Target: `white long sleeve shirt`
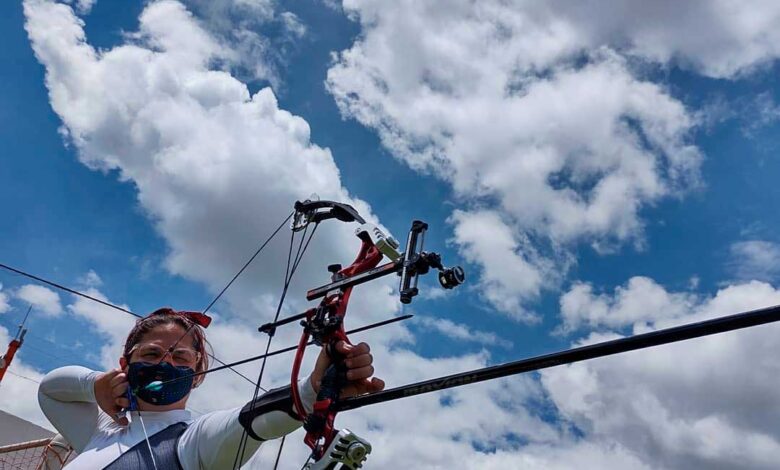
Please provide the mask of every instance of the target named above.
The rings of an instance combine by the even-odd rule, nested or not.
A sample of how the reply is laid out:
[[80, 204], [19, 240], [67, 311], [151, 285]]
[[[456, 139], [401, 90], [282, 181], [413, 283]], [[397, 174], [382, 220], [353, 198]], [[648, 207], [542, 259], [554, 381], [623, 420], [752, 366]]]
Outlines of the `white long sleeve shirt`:
[[[57, 430], [67, 439], [79, 455], [68, 466], [69, 470], [100, 469], [117, 459], [121, 454], [146, 438], [137, 412], [130, 413], [128, 426], [118, 425], [97, 406], [94, 393], [94, 383], [100, 373], [78, 366], [70, 366], [53, 370], [44, 377], [39, 389], [39, 403], [44, 413]], [[232, 468], [243, 430], [238, 418], [241, 408], [211, 412], [193, 419], [189, 410], [176, 410], [159, 412], [141, 411], [147, 435], [151, 436], [175, 423], [184, 422], [190, 424], [178, 441], [177, 455], [184, 470]], [[273, 411], [257, 417], [251, 424], [254, 431], [262, 439], [274, 439], [291, 432], [301, 426], [300, 422], [281, 411]], [[298, 386], [304, 406], [310, 410], [317, 397], [308, 378], [299, 381]], [[249, 459], [262, 443], [249, 438], [247, 444], [244, 461]]]

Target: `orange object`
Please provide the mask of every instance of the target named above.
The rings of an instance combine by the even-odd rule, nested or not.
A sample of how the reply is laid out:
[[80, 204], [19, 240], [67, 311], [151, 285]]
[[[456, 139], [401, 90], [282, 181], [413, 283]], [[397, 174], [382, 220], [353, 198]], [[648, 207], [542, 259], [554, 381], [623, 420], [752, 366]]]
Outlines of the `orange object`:
[[18, 338], [13, 339], [10, 343], [6, 352], [0, 360], [0, 383], [4, 376], [6, 371], [10, 366], [14, 356], [16, 352], [21, 346], [23, 342], [24, 336], [27, 330], [21, 330], [21, 333]]

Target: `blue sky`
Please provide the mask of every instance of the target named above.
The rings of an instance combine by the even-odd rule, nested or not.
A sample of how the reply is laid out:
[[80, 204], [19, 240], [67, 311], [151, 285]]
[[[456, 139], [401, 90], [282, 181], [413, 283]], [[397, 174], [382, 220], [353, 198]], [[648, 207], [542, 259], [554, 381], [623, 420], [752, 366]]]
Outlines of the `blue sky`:
[[[464, 99], [464, 110], [484, 111], [494, 125], [446, 116], [456, 109], [418, 111], [419, 97], [437, 96], [436, 104], [457, 103], [458, 88], [494, 65], [492, 53], [476, 60], [457, 47], [428, 65], [427, 93], [400, 83], [413, 76], [415, 51], [402, 48], [403, 37], [387, 32], [397, 15], [409, 15], [405, 27], [418, 28], [419, 40], [449, 38], [411, 6], [394, 8], [359, 2], [333, 6], [330, 2], [256, 2], [273, 13], [248, 18], [227, 0], [220, 11], [204, 2], [185, 3], [200, 27], [230, 53], [219, 52], [203, 67], [232, 75], [253, 94], [271, 85], [280, 109], [304, 119], [311, 131], [305, 152], [327, 149], [338, 174], [314, 185], [319, 169], [291, 176], [295, 186], [270, 195], [269, 204], [305, 196], [323, 186], [370, 205], [374, 217], [401, 239], [413, 218], [425, 219], [431, 226], [429, 241], [448, 261], [465, 265], [470, 285], [453, 295], [416, 300], [412, 310], [430, 320], [409, 325], [399, 346], [390, 338], [377, 339], [391, 351], [410, 351], [422, 371], [454, 370], [560, 349], [596, 334], [620, 334], [727, 311], [717, 301], [740, 310], [773, 299], [780, 255], [777, 176], [780, 122], [777, 51], [772, 33], [717, 37], [723, 56], [683, 41], [672, 30], [660, 39], [627, 33], [616, 43], [583, 27], [579, 44], [538, 59], [518, 51], [523, 94], [495, 99], [478, 89]], [[83, 124], [78, 106], [66, 100], [53, 107], [49, 93], [67, 66], [60, 64], [48, 86], [44, 74], [55, 62], [34, 54], [21, 3], [0, 4], [0, 37], [3, 43], [0, 73], [0, 190], [5, 203], [0, 225], [0, 261], [69, 285], [94, 288], [111, 300], [143, 313], [165, 304], [194, 310], [205, 306], [226, 277], [277, 222], [278, 215], [263, 212], [264, 203], [244, 197], [263, 193], [237, 190], [211, 213], [179, 232], [180, 216], [139, 196], [139, 184], [150, 198], [170, 197], [152, 185], [163, 182], [190, 209], [198, 208], [214, 183], [183, 188], [187, 178], [146, 180], [149, 171], [165, 175], [156, 159], [150, 170], [132, 166], [129, 155], [101, 161], [113, 137], [126, 135], [99, 112], [112, 93], [93, 97], [69, 83], [71, 93], [104, 117]], [[540, 443], [524, 436], [495, 443], [504, 430], [481, 434], [465, 429], [486, 468], [497, 447], [507, 459], [535, 456], [534, 442], [555, 447], [548, 463], [562, 465], [575, 454], [631, 466], [682, 468], [687, 464], [728, 464], [730, 457], [681, 452], [665, 445], [644, 447], [615, 428], [597, 426], [598, 410], [578, 408], [562, 396], [561, 382], [576, 388], [576, 381], [554, 374], [523, 382], [523, 418], [511, 405], [500, 409], [514, 420], [538, 416], [560, 434]], [[63, 312], [48, 315], [35, 311], [29, 322], [30, 336], [19, 357], [28, 375], [75, 362], [94, 367], [106, 364], [101, 348], [115, 347], [118, 327], [68, 309], [74, 300], [62, 295]], [[586, 136], [592, 111], [594, 128], [603, 109], [572, 103], [571, 115], [528, 110], [522, 99], [563, 84], [567, 76], [608, 100], [619, 99], [625, 82], [625, 102], [615, 119], [632, 138], [616, 133], [614, 143], [575, 142], [568, 154], [542, 130], [531, 137], [518, 127], [519, 144], [499, 133], [479, 151], [480, 137], [515, 117], [579, 127]], [[514, 203], [525, 197], [520, 183], [501, 186], [487, 164], [508, 168], [539, 147], [570, 162], [556, 177], [580, 196], [580, 210], [609, 211], [609, 224], [594, 216], [570, 227], [550, 201], [540, 203], [541, 218], [530, 217], [537, 209]], [[105, 0], [80, 15], [89, 45], [104, 53], [128, 43], [155, 51], [154, 35], [131, 38], [144, 8], [162, 2], [118, 2]], [[249, 281], [218, 308], [221, 321], [252, 335], [252, 326], [267, 321], [271, 313], [240, 297], [252, 289]], [[626, 205], [636, 201], [635, 211], [597, 205], [593, 189], [605, 175], [626, 176], [629, 185], [642, 186], [651, 174], [666, 188], [651, 185], [627, 192]], [[194, 251], [176, 255], [177, 246], [201, 246], [193, 230], [240, 241], [242, 249], [214, 251], [227, 257], [223, 265]], [[27, 303], [20, 293], [29, 280], [0, 272], [10, 307], [0, 318], [11, 334]], [[345, 262], [352, 248], [333, 231], [318, 247], [317, 263]], [[251, 276], [261, 293], [277, 293], [283, 267], [268, 259]], [[578, 159], [615, 147], [616, 160], [577, 180]], [[612, 33], [616, 25], [561, 7], [560, 19]], [[765, 424], [745, 424], [736, 413], [731, 426], [780, 442], [780, 430]], [[238, 29], [256, 33], [264, 54], [248, 53], [235, 34]], [[636, 21], [649, 31], [662, 15], [678, 15], [668, 4]], [[228, 202], [242, 205], [238, 214], [255, 214], [259, 221], [237, 229]], [[511, 240], [509, 252], [494, 253], [490, 241], [505, 230]], [[454, 332], [458, 326], [487, 335], [485, 341], [464, 341]], [[463, 222], [487, 213], [497, 215], [501, 227]], [[600, 387], [616, 386], [603, 378], [607, 368], [584, 369]], [[385, 295], [374, 313], [376, 320], [397, 311]], [[417, 375], [390, 366], [391, 382], [397, 385]], [[670, 411], [678, 406], [668, 390], [653, 396]], [[324, 266], [309, 265], [301, 283], [316, 281]], [[690, 419], [699, 423], [723, 410], [713, 405]], [[656, 166], [637, 177], [634, 166], [651, 158]], [[387, 40], [389, 57], [365, 52]], [[616, 88], [598, 89], [601, 74], [611, 77]], [[630, 278], [647, 278], [646, 289], [631, 288]], [[331, 54], [350, 50], [355, 53], [355, 63]], [[428, 159], [428, 152], [445, 154], [446, 165]], [[461, 24], [478, 25], [485, 12], [479, 12]], [[746, 464], [763, 469], [760, 451]], [[88, 272], [97, 273], [102, 283], [84, 283]], [[643, 93], [658, 105], [630, 101]], [[58, 48], [33, 35], [41, 50]], [[256, 350], [227, 351], [227, 356], [252, 355]], [[517, 288], [527, 282], [511, 273], [528, 273], [528, 288]], [[453, 26], [452, 44], [465, 36]], [[432, 358], [440, 358], [448, 364], [437, 370]], [[658, 385], [670, 377], [644, 377]], [[652, 131], [669, 127], [652, 143]], [[760, 285], [766, 297], [746, 291]], [[724, 14], [712, 6], [708, 19]], [[491, 280], [490, 271], [511, 274]], [[679, 182], [670, 176], [676, 171], [686, 174]], [[350, 325], [368, 323], [354, 315]], [[616, 441], [620, 450], [603, 450]], [[171, 52], [167, 42], [155, 50]], [[132, 79], [118, 73], [116, 83]], [[567, 318], [562, 302], [570, 300]]]

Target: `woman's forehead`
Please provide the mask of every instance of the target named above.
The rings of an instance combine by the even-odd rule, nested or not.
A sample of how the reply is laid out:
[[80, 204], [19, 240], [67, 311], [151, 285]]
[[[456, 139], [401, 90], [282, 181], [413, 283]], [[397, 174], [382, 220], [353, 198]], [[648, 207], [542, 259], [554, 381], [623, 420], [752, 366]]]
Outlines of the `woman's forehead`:
[[195, 340], [193, 334], [178, 324], [169, 323], [156, 326], [144, 334], [141, 342], [146, 343], [158, 343], [167, 347], [172, 345], [178, 341], [182, 345], [194, 344]]

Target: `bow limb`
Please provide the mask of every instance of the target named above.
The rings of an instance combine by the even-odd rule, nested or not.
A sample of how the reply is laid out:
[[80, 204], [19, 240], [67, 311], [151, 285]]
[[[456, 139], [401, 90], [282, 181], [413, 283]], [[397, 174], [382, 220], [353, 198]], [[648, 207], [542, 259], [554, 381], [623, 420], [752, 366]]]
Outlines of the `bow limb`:
[[[291, 374], [291, 392], [294, 409], [302, 421], [306, 419], [306, 411], [303, 405], [300, 397], [300, 393], [297, 386], [301, 363], [310, 337], [309, 331], [305, 329], [301, 335], [293, 363]], [[307, 318], [309, 318], [311, 310], [307, 314]]]

